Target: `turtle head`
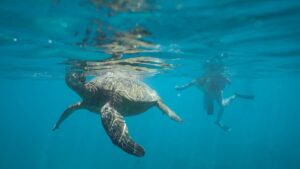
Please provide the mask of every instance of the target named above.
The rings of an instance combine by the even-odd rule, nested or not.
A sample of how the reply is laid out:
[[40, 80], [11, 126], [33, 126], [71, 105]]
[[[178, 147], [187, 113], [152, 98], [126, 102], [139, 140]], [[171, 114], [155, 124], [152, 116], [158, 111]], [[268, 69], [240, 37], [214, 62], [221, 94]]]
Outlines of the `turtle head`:
[[68, 86], [75, 91], [81, 96], [83, 93], [85, 88], [85, 84], [86, 78], [84, 74], [85, 73], [73, 72], [67, 72], [65, 76], [65, 80]]

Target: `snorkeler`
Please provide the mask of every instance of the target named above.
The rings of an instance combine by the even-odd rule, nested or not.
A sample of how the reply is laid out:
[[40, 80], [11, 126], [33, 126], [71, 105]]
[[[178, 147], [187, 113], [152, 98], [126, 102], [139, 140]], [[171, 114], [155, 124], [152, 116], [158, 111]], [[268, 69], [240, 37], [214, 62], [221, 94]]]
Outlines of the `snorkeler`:
[[223, 115], [225, 107], [229, 105], [234, 99], [239, 98], [247, 99], [252, 100], [254, 99], [254, 96], [248, 95], [244, 95], [236, 93], [231, 96], [227, 98], [223, 98], [223, 89], [224, 89], [226, 85], [231, 83], [230, 79], [224, 74], [224, 66], [222, 66], [222, 64], [217, 63], [213, 63], [209, 61], [207, 61], [205, 65], [205, 70], [204, 74], [200, 77], [193, 80], [191, 82], [181, 86], [177, 86], [175, 87], [177, 91], [183, 90], [190, 87], [195, 86], [201, 89], [204, 93], [204, 101], [203, 105], [208, 115], [212, 115], [214, 112], [214, 102], [215, 102], [220, 106], [219, 111], [217, 115], [216, 124], [220, 127], [225, 131], [229, 132], [232, 129], [221, 122], [221, 119]]

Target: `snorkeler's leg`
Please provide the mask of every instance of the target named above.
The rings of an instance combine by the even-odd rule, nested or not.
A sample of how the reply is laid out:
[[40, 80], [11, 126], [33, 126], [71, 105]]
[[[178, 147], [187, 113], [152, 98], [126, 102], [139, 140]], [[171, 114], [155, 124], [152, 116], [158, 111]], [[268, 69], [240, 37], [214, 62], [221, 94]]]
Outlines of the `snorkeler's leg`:
[[235, 93], [235, 94], [227, 98], [222, 101], [222, 105], [226, 107], [227, 106], [234, 100], [237, 98], [247, 99], [249, 100], [253, 100], [254, 98], [254, 96], [252, 95], [246, 95]]
[[220, 106], [220, 109], [217, 116], [216, 124], [222, 129], [227, 132], [230, 132], [231, 130], [232, 129], [228, 126], [224, 125], [221, 121], [222, 116], [223, 116], [225, 106], [224, 108], [224, 106]]
[[246, 99], [253, 100], [254, 100], [255, 96], [254, 98], [254, 95], [247, 95], [236, 93], [235, 92], [235, 96], [238, 98]]
[[233, 95], [225, 99], [223, 99], [221, 105], [225, 107], [229, 105], [233, 100], [237, 98], [237, 96], [235, 95]]
[[231, 128], [225, 125], [221, 122], [221, 118], [223, 117], [224, 111], [224, 110], [226, 106], [224, 103], [225, 102], [227, 102], [227, 106], [228, 105], [230, 101], [234, 99], [235, 98], [233, 98], [226, 100], [223, 99], [223, 93], [221, 92], [218, 97], [217, 100], [218, 105], [219, 103], [220, 108], [217, 115], [216, 124], [222, 129], [227, 132], [230, 132], [231, 130]]
[[207, 115], [212, 115], [214, 111], [214, 108], [213, 99], [211, 98], [206, 94], [204, 94], [203, 100], [204, 98], [203, 102], [204, 102], [203, 104], [205, 111], [206, 109]]

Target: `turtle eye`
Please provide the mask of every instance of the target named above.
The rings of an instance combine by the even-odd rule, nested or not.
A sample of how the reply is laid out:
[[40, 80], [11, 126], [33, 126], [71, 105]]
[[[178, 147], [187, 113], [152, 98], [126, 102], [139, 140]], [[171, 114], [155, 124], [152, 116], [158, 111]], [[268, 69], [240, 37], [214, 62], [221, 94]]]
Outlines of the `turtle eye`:
[[85, 76], [81, 73], [72, 73], [71, 75], [71, 79], [76, 80], [80, 80], [78, 81], [84, 82], [85, 80]]
[[75, 78], [77, 77], [76, 73], [72, 73], [72, 77]]

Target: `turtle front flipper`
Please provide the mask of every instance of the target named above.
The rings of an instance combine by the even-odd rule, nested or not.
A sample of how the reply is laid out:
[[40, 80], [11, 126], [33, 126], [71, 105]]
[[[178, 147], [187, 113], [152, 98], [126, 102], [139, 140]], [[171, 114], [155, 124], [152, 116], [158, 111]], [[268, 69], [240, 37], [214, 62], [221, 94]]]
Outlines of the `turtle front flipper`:
[[58, 129], [62, 122], [68, 117], [75, 111], [82, 108], [82, 103], [80, 102], [77, 103], [72, 105], [67, 108], [62, 114], [57, 122], [54, 126], [52, 130], [54, 131], [54, 130]]
[[132, 140], [128, 133], [128, 129], [124, 119], [122, 115], [114, 108], [109, 104], [111, 103], [107, 103], [102, 107], [101, 112], [102, 123], [106, 132], [109, 136], [113, 143], [128, 153], [139, 157], [144, 156], [145, 153], [143, 147], [138, 144]]

